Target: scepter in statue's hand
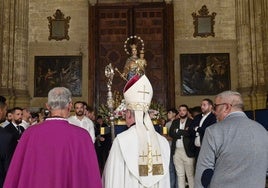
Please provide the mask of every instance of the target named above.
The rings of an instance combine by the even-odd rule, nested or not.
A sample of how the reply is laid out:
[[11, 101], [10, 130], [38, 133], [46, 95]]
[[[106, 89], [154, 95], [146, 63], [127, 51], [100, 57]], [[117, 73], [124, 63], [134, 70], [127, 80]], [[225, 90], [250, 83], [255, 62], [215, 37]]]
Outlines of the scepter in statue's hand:
[[115, 68], [115, 71], [118, 72], [118, 73], [120, 76], [122, 78], [126, 81], [128, 81], [124, 75], [117, 69], [119, 68]]

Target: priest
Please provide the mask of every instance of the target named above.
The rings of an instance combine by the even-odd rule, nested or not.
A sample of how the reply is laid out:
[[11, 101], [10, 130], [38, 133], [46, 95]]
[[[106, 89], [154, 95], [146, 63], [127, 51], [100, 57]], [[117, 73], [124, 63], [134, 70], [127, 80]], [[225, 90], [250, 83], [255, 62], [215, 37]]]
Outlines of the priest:
[[47, 107], [52, 115], [43, 122], [35, 126], [30, 127], [25, 131], [18, 144], [11, 162], [4, 185], [5, 188], [28, 188], [32, 187], [45, 188], [101, 188], [101, 180], [96, 155], [91, 137], [87, 131], [74, 125], [68, 123], [67, 117], [69, 116], [72, 107], [71, 92], [66, 88], [62, 87], [58, 87], [51, 90], [48, 95]]
[[114, 141], [107, 161], [105, 167], [103, 175], [103, 187], [108, 188], [140, 188], [144, 187], [148, 188], [152, 187], [165, 188], [170, 187], [169, 169], [170, 149], [169, 145], [166, 139], [157, 133], [154, 128], [148, 112], [153, 93], [152, 87], [148, 78], [144, 75], [140, 77], [137, 74], [128, 81], [124, 89], [124, 96], [126, 104], [126, 123], [130, 128], [126, 131], [118, 135], [117, 136]]

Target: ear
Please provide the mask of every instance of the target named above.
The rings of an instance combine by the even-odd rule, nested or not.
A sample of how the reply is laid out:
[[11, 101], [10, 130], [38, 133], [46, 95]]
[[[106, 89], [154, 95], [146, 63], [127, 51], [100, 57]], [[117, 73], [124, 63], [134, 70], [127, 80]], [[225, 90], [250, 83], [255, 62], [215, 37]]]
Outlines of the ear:
[[226, 106], [226, 110], [224, 111], [230, 112], [232, 109], [232, 105], [231, 104], [227, 104]]
[[129, 119], [131, 118], [131, 114], [130, 111], [127, 110], [125, 116], [126, 114], [126, 118]]
[[71, 101], [68, 105], [68, 111], [72, 111], [71, 110], [73, 106], [72, 102]]
[[48, 103], [46, 103], [46, 107], [49, 111], [50, 109], [50, 105], [49, 107]]

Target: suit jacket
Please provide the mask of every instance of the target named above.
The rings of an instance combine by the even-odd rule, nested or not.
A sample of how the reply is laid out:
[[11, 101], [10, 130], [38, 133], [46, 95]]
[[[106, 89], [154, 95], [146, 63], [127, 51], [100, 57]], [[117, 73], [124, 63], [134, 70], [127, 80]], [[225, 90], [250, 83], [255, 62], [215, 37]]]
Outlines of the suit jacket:
[[[211, 125], [217, 122], [216, 117], [212, 112], [206, 117], [206, 118], [203, 123], [201, 127], [199, 127], [199, 124], [203, 116], [202, 114], [199, 114], [196, 116], [195, 117], [191, 123], [190, 127], [189, 131], [190, 129], [190, 134], [193, 136], [197, 135], [196, 134], [196, 132], [198, 132], [200, 136], [200, 141], [202, 144], [203, 137], [205, 133], [205, 129]], [[195, 127], [198, 127], [197, 131], [195, 131]]]
[[[183, 140], [183, 145], [186, 153], [188, 157], [194, 157], [195, 152], [195, 148], [194, 141], [195, 137], [194, 136], [190, 134], [189, 130], [188, 130], [191, 124], [192, 120], [188, 118], [187, 117], [184, 130], [180, 129], [180, 119], [173, 120], [172, 124], [169, 131], [169, 136], [173, 138], [171, 148], [171, 155], [174, 155], [176, 147], [176, 142], [177, 140], [182, 138]], [[182, 137], [183, 135], [183, 139]]]
[[262, 125], [250, 119], [242, 112], [234, 112], [230, 114], [223, 120], [211, 126], [206, 129], [201, 150], [199, 154], [196, 170], [195, 179], [195, 187], [198, 188], [205, 187], [216, 188], [220, 187], [231, 188], [236, 188], [240, 187], [247, 188], [261, 188], [265, 187], [266, 176], [265, 176], [268, 164], [268, 133]]
[[[95, 148], [100, 148], [105, 151], [107, 152], [107, 156], [112, 145], [111, 134], [110, 132], [106, 133], [103, 135], [100, 134], [100, 128], [103, 127], [108, 128], [108, 125], [104, 123], [103, 124], [101, 127], [100, 124], [97, 123], [94, 128], [95, 130], [95, 135], [96, 139], [95, 144]], [[105, 138], [105, 140], [104, 141], [100, 141], [99, 138], [100, 136]]]
[[0, 187], [2, 188], [4, 180], [5, 180], [6, 173], [8, 169], [10, 163], [11, 157], [10, 144], [11, 146], [12, 140], [12, 135], [7, 132], [6, 132], [4, 128], [0, 127]]
[[[11, 134], [12, 138], [12, 143], [10, 145], [10, 149], [12, 154], [13, 154], [17, 145], [19, 139], [20, 139], [22, 132], [23, 134], [24, 128], [21, 126], [19, 126], [18, 129], [12, 124], [14, 123], [11, 123], [9, 124], [4, 128], [6, 132], [9, 132], [7, 133]], [[18, 130], [19, 128], [20, 130], [20, 131]]]

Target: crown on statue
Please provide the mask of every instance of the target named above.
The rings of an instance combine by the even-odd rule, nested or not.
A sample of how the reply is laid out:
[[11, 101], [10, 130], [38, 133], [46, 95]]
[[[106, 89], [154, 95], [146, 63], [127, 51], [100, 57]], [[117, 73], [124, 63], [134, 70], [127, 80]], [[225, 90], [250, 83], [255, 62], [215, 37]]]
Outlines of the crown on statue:
[[131, 41], [135, 41], [135, 43], [133, 42], [133, 44], [129, 45], [131, 48], [132, 50], [132, 45], [136, 45], [135, 46], [137, 50], [139, 44], [142, 46], [140, 46], [142, 51], [143, 49], [144, 51], [144, 41], [141, 39], [142, 38], [135, 35], [133, 36], [128, 37], [124, 43], [124, 48], [125, 52], [129, 55], [131, 54], [127, 48], [128, 46], [129, 41], [131, 40]]

